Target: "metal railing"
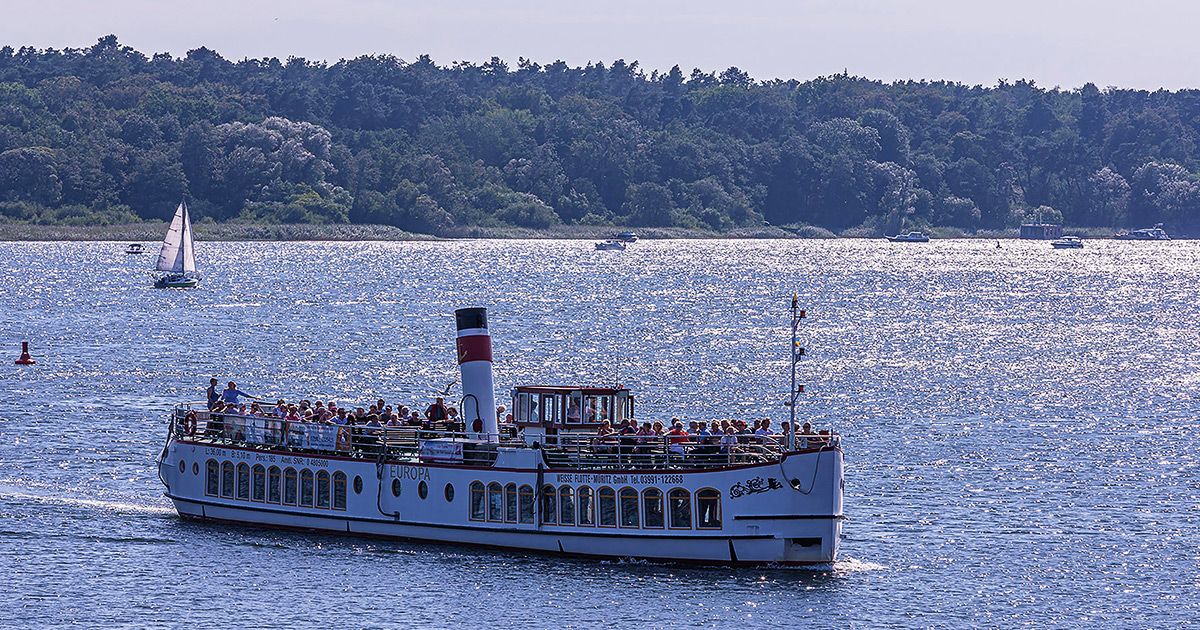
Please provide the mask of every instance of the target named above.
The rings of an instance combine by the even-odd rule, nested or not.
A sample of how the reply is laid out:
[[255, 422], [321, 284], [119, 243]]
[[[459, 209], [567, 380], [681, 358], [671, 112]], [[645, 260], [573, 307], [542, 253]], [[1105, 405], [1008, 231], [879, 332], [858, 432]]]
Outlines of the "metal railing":
[[[268, 415], [262, 416], [209, 412], [203, 402], [178, 405], [171, 417], [170, 430], [173, 437], [215, 444], [369, 459], [423, 463], [456, 463], [485, 466], [494, 464], [500, 446], [527, 447], [536, 442], [546, 465], [553, 468], [606, 469], [653, 469], [657, 470], [713, 468], [778, 461], [786, 450], [786, 435], [752, 435], [674, 436], [597, 435], [563, 433], [527, 439], [510, 426], [502, 426], [502, 434], [469, 434], [449, 422], [421, 426], [353, 425], [288, 420]], [[801, 449], [836, 446], [841, 438], [835, 434], [797, 435], [796, 446]]]

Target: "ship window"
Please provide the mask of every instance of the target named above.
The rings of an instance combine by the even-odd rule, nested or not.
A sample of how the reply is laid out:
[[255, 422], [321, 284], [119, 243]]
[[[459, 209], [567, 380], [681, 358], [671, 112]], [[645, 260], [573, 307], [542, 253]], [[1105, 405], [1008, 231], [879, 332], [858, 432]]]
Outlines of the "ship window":
[[559, 489], [560, 524], [565, 525], [573, 525], [575, 520], [575, 508], [574, 491], [572, 487], [564, 485]]
[[193, 462], [192, 470], [194, 476], [198, 476], [199, 472], [199, 469], [198, 462]]
[[353, 485], [354, 491], [356, 495], [361, 495], [363, 488], [363, 481], [362, 476], [356, 475], [354, 479]]
[[205, 494], [212, 496], [218, 496], [220, 483], [219, 464], [214, 460], [209, 459], [206, 463], [206, 487]]
[[346, 476], [344, 472], [338, 471], [333, 474], [333, 500], [332, 507], [336, 510], [345, 510], [347, 505]]
[[554, 487], [550, 485], [546, 485], [542, 487], [541, 500], [541, 519], [543, 524], [555, 524], [557, 513], [556, 506], [556, 491]]
[[478, 481], [474, 481], [469, 485], [470, 499], [470, 512], [469, 516], [471, 520], [481, 521], [485, 520], [485, 502], [484, 485]]
[[559, 423], [558, 412], [557, 395], [543, 395], [541, 398], [541, 417], [543, 422], [549, 424], [555, 424]]
[[664, 524], [663, 498], [661, 490], [654, 488], [649, 488], [643, 491], [643, 509], [644, 527], [649, 528], [662, 528]]
[[300, 506], [313, 507], [313, 490], [314, 480], [312, 471], [304, 468], [300, 473], [300, 483], [299, 502]]
[[535, 522], [534, 515], [534, 495], [532, 487], [528, 485], [521, 485], [519, 492], [519, 519], [521, 523], [531, 524]]
[[266, 475], [264, 466], [260, 465], [255, 465], [252, 470], [252, 489], [251, 500], [258, 502], [263, 502], [265, 498]]
[[317, 473], [316, 496], [316, 507], [323, 508], [330, 508], [330, 477], [327, 471], [322, 470]]
[[267, 479], [268, 477], [267, 492], [267, 502], [279, 504], [281, 499], [280, 482], [280, 469], [275, 466], [271, 466], [268, 470]]
[[632, 488], [627, 487], [621, 489], [619, 494], [620, 502], [620, 526], [624, 528], [638, 528], [640, 525], [638, 492]]
[[718, 529], [722, 528], [720, 493], [711, 487], [697, 491], [696, 495], [697, 527], [701, 529]]
[[569, 394], [568, 400], [564, 415], [567, 423], [572, 424], [579, 424], [582, 420], [582, 393], [577, 391]]
[[584, 409], [583, 418], [585, 423], [598, 423], [611, 418], [612, 397], [606, 395], [602, 396], [590, 396], [586, 397], [586, 403]]
[[611, 487], [601, 487], [598, 492], [599, 525], [603, 527], [615, 527], [617, 524], [616, 493]]
[[669, 492], [668, 499], [670, 520], [669, 524], [671, 528], [680, 529], [690, 529], [692, 524], [691, 511], [691, 499], [690, 494], [686, 489], [676, 488]]
[[427, 498], [428, 494], [428, 487], [426, 482], [422, 480], [418, 486], [418, 496], [423, 500]]
[[581, 486], [578, 490], [578, 524], [582, 526], [591, 526], [595, 525], [595, 508], [593, 490], [587, 486]]
[[394, 497], [399, 497], [401, 493], [401, 484], [399, 478], [394, 478], [391, 485], [392, 493]]
[[296, 470], [290, 467], [284, 470], [283, 504], [295, 505], [297, 502], [297, 475]]
[[444, 489], [444, 495], [447, 502], [452, 502], [454, 497], [454, 488], [451, 483], [447, 483]]
[[250, 495], [250, 467], [247, 463], [242, 463], [237, 466], [237, 499], [249, 500]]
[[515, 483], [510, 483], [505, 486], [504, 492], [505, 496], [505, 521], [511, 523], [517, 522], [518, 514], [518, 502], [517, 487]]
[[538, 406], [536, 397], [528, 393], [519, 393], [516, 398], [516, 421], [520, 423], [537, 423], [539, 419], [538, 414]]
[[180, 474], [184, 474], [186, 471], [186, 462], [182, 459], [180, 459], [179, 464], [179, 470]]
[[234, 465], [228, 461], [222, 463], [222, 481], [221, 496], [231, 498], [234, 496], [234, 483], [235, 479], [234, 472]]
[[503, 488], [498, 482], [493, 482], [488, 485], [487, 497], [488, 503], [488, 521], [503, 522], [504, 503]]

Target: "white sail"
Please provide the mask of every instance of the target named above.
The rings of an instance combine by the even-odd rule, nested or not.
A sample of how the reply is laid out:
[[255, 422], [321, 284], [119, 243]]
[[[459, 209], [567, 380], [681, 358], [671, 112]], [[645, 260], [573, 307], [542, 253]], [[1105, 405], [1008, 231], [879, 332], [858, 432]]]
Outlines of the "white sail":
[[192, 231], [190, 221], [185, 203], [181, 203], [178, 207], [163, 242], [156, 268], [160, 271], [175, 273], [194, 273], [196, 269]]

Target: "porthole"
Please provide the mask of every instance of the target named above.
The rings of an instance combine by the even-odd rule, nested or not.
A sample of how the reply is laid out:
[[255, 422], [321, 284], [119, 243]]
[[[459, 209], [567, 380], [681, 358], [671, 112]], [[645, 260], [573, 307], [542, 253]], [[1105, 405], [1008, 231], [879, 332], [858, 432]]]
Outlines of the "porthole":
[[399, 497], [401, 492], [401, 484], [399, 479], [393, 479], [391, 486], [391, 490], [394, 497]]
[[181, 459], [179, 463], [179, 468], [180, 474], [181, 474], [185, 473], [186, 469], [186, 465], [185, 461]]
[[363, 481], [361, 477], [357, 475], [354, 479], [353, 484], [354, 491], [356, 495], [361, 494], [363, 487]]
[[444, 492], [445, 498], [447, 502], [452, 502], [454, 497], [454, 489], [452, 484], [447, 483]]
[[198, 462], [194, 462], [193, 465], [192, 469], [194, 476], [198, 476], [199, 472], [199, 469]]
[[418, 493], [419, 497], [423, 500], [427, 498], [428, 490], [427, 484], [425, 481], [421, 481], [418, 486]]

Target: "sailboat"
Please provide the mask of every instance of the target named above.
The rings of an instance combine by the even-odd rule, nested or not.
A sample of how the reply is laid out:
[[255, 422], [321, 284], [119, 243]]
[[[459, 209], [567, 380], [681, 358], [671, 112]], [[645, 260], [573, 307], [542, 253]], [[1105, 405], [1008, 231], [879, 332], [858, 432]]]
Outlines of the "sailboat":
[[181, 202], [175, 213], [162, 245], [155, 270], [165, 275], [158, 276], [155, 284], [156, 288], [193, 288], [199, 285], [200, 280], [196, 267], [192, 229], [186, 202]]

